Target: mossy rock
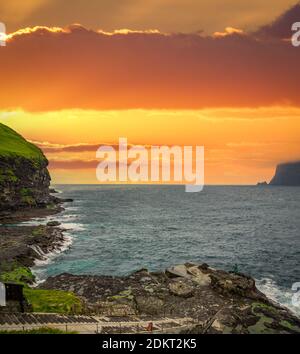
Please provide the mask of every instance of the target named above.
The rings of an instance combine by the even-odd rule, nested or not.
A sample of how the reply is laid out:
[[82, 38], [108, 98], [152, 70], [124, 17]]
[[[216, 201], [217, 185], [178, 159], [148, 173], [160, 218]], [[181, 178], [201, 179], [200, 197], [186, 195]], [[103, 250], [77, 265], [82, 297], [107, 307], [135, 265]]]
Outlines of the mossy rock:
[[27, 286], [29, 284], [33, 283], [35, 279], [35, 277], [32, 273], [30, 269], [26, 267], [17, 267], [9, 271], [1, 273], [0, 275], [0, 280], [3, 282], [10, 282], [20, 284]]
[[40, 226], [36, 228], [32, 231], [32, 235], [35, 237], [43, 236], [46, 235], [46, 227], [44, 226]]
[[79, 314], [82, 313], [83, 308], [81, 300], [74, 294], [70, 292], [59, 290], [44, 290], [40, 289], [24, 288], [24, 295], [28, 302], [32, 307], [34, 312], [49, 313]]

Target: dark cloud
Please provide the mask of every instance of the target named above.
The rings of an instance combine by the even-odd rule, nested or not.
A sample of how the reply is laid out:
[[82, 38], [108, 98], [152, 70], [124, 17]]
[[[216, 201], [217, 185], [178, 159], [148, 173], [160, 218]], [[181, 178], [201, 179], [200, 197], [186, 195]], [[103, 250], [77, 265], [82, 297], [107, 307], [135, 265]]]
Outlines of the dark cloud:
[[50, 158], [49, 163], [49, 167], [52, 171], [53, 170], [57, 169], [62, 170], [85, 169], [96, 169], [96, 168], [99, 163], [99, 161], [95, 160], [79, 160], [81, 159], [75, 160], [51, 160]]
[[299, 48], [294, 48], [290, 42], [279, 40], [258, 39], [252, 35], [236, 32], [220, 37], [205, 37], [198, 34], [127, 33], [109, 34], [93, 32], [80, 26], [73, 26], [64, 30], [40, 28], [24, 31], [11, 37], [7, 46], [0, 48], [0, 67], [6, 69], [1, 72], [1, 82], [0, 109], [20, 107], [27, 110], [36, 111], [56, 110], [72, 108], [103, 110], [110, 109], [200, 109], [206, 107], [252, 107], [276, 105], [289, 105], [300, 106], [299, 86], [300, 79], [299, 64]]
[[[54, 144], [50, 144], [38, 142], [32, 142], [34, 143], [43, 150], [44, 153], [51, 153], [72, 152], [76, 153], [85, 152], [96, 152], [100, 146], [108, 146], [114, 148], [117, 152], [119, 149], [119, 145], [117, 144], [100, 143], [98, 144], [87, 144], [69, 145], [65, 145], [57, 146]], [[132, 147], [132, 144], [127, 144], [128, 148]], [[145, 147], [149, 147], [148, 145], [144, 145]]]
[[270, 24], [262, 27], [256, 32], [256, 35], [264, 37], [284, 39], [289, 39], [292, 34], [291, 30], [292, 24], [296, 22], [300, 22], [300, 2], [283, 14]]

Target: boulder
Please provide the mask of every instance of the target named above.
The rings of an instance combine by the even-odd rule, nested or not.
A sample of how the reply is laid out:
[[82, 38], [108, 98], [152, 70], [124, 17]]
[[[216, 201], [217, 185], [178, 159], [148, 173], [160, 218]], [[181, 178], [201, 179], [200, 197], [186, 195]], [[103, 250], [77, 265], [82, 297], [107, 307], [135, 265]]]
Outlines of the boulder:
[[165, 274], [170, 278], [182, 277], [184, 278], [188, 278], [192, 277], [188, 274], [187, 269], [185, 265], [177, 265], [166, 269]]
[[57, 221], [51, 221], [47, 223], [47, 226], [52, 227], [56, 227], [61, 225], [61, 223]]
[[211, 282], [213, 288], [219, 292], [225, 295], [230, 295], [228, 294], [237, 295], [246, 298], [261, 300], [267, 298], [256, 288], [254, 279], [250, 277], [243, 274], [228, 273], [223, 271], [217, 271], [210, 274]]
[[193, 266], [189, 268], [187, 268], [187, 272], [193, 277], [191, 279], [201, 286], [209, 286], [211, 283], [211, 279], [209, 275], [200, 270], [198, 266]]

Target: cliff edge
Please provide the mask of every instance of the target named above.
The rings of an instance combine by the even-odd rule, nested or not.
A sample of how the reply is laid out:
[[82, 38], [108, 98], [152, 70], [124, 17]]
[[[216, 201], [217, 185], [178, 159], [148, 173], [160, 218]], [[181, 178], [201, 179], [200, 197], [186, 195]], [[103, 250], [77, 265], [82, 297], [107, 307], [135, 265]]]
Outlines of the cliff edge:
[[296, 161], [298, 162], [293, 162], [281, 164], [278, 165], [276, 169], [275, 175], [271, 181], [270, 180], [270, 185], [295, 186], [300, 186], [300, 161]]
[[51, 178], [47, 169], [48, 162], [42, 151], [37, 147], [27, 141], [20, 135], [10, 128], [0, 123], [0, 211], [15, 210], [23, 208], [44, 207], [53, 201], [53, 197], [49, 194], [49, 187]]

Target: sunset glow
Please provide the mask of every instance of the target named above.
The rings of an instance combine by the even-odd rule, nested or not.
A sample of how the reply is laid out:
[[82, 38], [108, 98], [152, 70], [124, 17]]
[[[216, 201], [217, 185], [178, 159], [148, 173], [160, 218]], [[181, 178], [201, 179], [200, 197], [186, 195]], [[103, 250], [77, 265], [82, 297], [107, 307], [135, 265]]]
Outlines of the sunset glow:
[[[289, 40], [290, 21], [300, 15], [300, 5], [279, 0], [274, 2], [274, 14], [259, 4], [252, 20], [220, 19], [222, 27], [218, 26], [212, 15], [210, 25], [201, 15], [206, 28], [202, 31], [187, 27], [185, 21], [179, 22], [187, 31], [181, 31], [180, 27], [163, 26], [160, 16], [155, 24], [149, 13], [160, 8], [158, 2], [142, 7], [137, 6], [126, 21], [119, 21], [120, 27], [95, 26], [92, 15], [80, 24], [66, 25], [61, 22], [68, 16], [62, 7], [60, 21], [51, 21], [50, 10], [42, 25], [31, 19], [34, 10], [38, 12], [39, 6], [49, 6], [49, 1], [30, 1], [20, 10], [19, 17], [12, 19], [9, 4], [2, 9], [12, 31], [6, 36], [7, 46], [0, 49], [0, 59], [2, 91], [0, 97], [0, 121], [39, 145], [48, 157], [54, 183], [95, 183], [96, 149], [101, 144], [115, 144], [120, 137], [127, 137], [129, 143], [147, 145], [200, 145], [205, 147], [206, 184], [251, 184], [272, 178], [276, 164], [299, 159], [300, 111], [299, 80], [299, 49], [292, 46]], [[146, 21], [144, 26], [137, 26], [137, 14]], [[209, 1], [202, 3], [207, 12], [211, 11]], [[191, 1], [190, 10], [198, 8], [198, 2]], [[243, 11], [235, 6], [232, 11]]]

